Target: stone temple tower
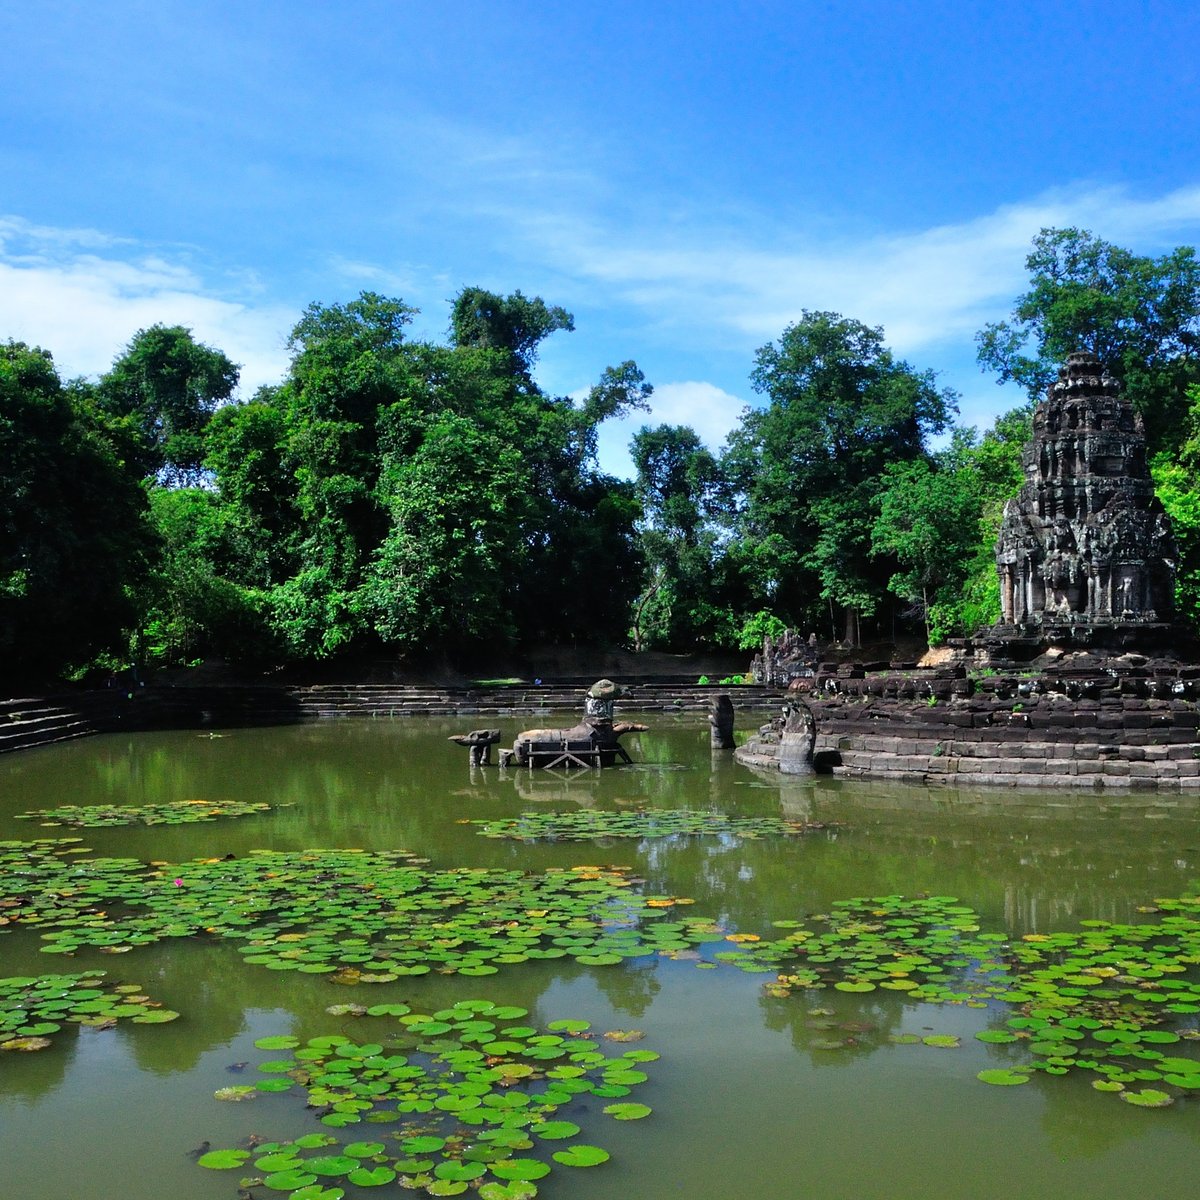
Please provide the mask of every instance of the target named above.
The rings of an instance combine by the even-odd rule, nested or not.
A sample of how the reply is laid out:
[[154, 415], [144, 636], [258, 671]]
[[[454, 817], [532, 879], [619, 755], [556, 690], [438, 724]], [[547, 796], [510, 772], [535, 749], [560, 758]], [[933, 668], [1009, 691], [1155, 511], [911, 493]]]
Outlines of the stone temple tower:
[[1033, 438], [1022, 453], [1026, 481], [1017, 497], [1007, 503], [996, 547], [1003, 616], [985, 640], [1018, 658], [1050, 645], [1145, 650], [1170, 645], [1176, 548], [1167, 516], [1154, 493], [1147, 465], [1143, 422], [1093, 354], [1072, 353], [1033, 416]]

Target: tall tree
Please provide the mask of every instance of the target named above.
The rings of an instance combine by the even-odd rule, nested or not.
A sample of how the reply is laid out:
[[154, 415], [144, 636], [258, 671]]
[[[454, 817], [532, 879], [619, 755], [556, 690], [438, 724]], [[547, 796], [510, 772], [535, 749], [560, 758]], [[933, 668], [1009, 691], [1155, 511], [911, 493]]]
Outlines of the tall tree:
[[154, 325], [137, 333], [108, 373], [101, 377], [97, 391], [98, 404], [104, 412], [127, 423], [136, 436], [136, 467], [146, 476], [162, 475], [167, 483], [181, 483], [193, 478], [202, 466], [204, 427], [219, 404], [229, 399], [238, 381], [238, 368], [223, 353], [197, 342], [189, 330], [181, 326]]
[[778, 340], [758, 350], [751, 383], [768, 401], [763, 409], [748, 409], [731, 438], [723, 466], [745, 500], [734, 521], [745, 566], [757, 583], [761, 604], [791, 621], [816, 621], [819, 601], [843, 609], [845, 640], [857, 642], [860, 616], [870, 616], [886, 589], [887, 568], [871, 559], [870, 531], [878, 510], [879, 484], [887, 465], [923, 457], [928, 436], [944, 431], [955, 409], [955, 393], [936, 385], [934, 374], [896, 359], [884, 344], [882, 331], [835, 313], [806, 311]]
[[1200, 380], [1200, 264], [1192, 247], [1180, 247], [1159, 257], [1139, 256], [1076, 228], [1045, 228], [1036, 236], [1026, 262], [1031, 287], [1017, 299], [1011, 319], [987, 325], [977, 336], [979, 362], [997, 373], [999, 382], [1012, 380], [1026, 389], [1031, 399], [1039, 400], [1070, 351], [1089, 349], [1124, 386], [1127, 394], [1145, 420], [1150, 453], [1174, 446], [1184, 438], [1189, 406], [1186, 388]]
[[979, 542], [980, 502], [977, 475], [969, 469], [947, 470], [924, 458], [890, 464], [885, 470], [878, 514], [871, 532], [874, 553], [894, 556], [900, 568], [888, 583], [892, 591], [915, 606], [924, 621], [927, 643], [933, 644], [932, 618], [936, 601], [958, 594], [974, 550]]
[[637, 431], [631, 443], [631, 455], [636, 471], [636, 489], [644, 511], [639, 535], [647, 567], [643, 590], [634, 607], [633, 632], [635, 650], [650, 645], [686, 647], [714, 639], [713, 618], [719, 610], [716, 566], [718, 539], [712, 520], [718, 501], [720, 474], [718, 462], [691, 427], [662, 425]]
[[85, 665], [98, 652], [119, 649], [137, 617], [136, 598], [148, 574], [155, 547], [146, 516], [146, 497], [135, 474], [124, 465], [132, 453], [127, 430], [109, 428], [94, 407], [88, 387], [63, 387], [49, 354], [14, 341], [0, 346], [0, 656], [9, 679]]
[[294, 571], [274, 587], [275, 624], [290, 653], [298, 657], [318, 657], [351, 649], [366, 630], [355, 596], [370, 557], [385, 533], [388, 519], [375, 493], [379, 475], [380, 420], [407, 387], [411, 352], [403, 334], [415, 311], [400, 301], [366, 291], [347, 304], [309, 305], [287, 341], [292, 357], [288, 377], [271, 399], [286, 427], [281, 466], [295, 483]]
[[455, 299], [452, 306], [451, 332], [454, 345], [463, 348], [494, 349], [510, 354], [522, 372], [528, 374], [532, 369], [541, 342], [553, 332], [574, 330], [574, 317], [562, 307], [546, 305], [540, 297], [527, 298], [518, 290], [505, 298], [479, 287], [465, 287]]

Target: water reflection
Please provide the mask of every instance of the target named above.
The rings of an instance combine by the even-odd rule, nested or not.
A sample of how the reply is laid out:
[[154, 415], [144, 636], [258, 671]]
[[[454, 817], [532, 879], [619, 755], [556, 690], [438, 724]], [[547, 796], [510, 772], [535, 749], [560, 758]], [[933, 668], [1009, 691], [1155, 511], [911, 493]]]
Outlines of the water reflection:
[[[972, 1033], [1000, 1020], [1000, 1010], [951, 1009], [831, 992], [777, 999], [762, 994], [762, 977], [645, 958], [594, 970], [563, 960], [527, 964], [470, 982], [434, 974], [379, 986], [340, 987], [323, 978], [246, 966], [230, 945], [194, 940], [46, 964], [34, 930], [0, 936], [0, 974], [104, 966], [114, 981], [133, 981], [184, 1016], [174, 1024], [69, 1033], [41, 1054], [0, 1056], [0, 1152], [7, 1196], [75, 1200], [81, 1178], [98, 1200], [151, 1200], [162, 1195], [233, 1200], [229, 1180], [192, 1167], [185, 1152], [203, 1139], [233, 1145], [251, 1126], [286, 1136], [306, 1117], [291, 1098], [269, 1098], [247, 1109], [211, 1101], [213, 1090], [246, 1080], [231, 1066], [257, 1060], [253, 1039], [266, 1033], [376, 1035], [375, 1019], [327, 1015], [330, 1004], [401, 1000], [427, 1012], [468, 994], [528, 1008], [536, 1022], [581, 1015], [599, 1030], [637, 1027], [664, 1056], [648, 1086], [656, 1117], [635, 1131], [596, 1127], [595, 1137], [616, 1150], [613, 1169], [571, 1184], [572, 1195], [713, 1198], [746, 1193], [745, 1157], [719, 1147], [755, 1148], [755, 1197], [841, 1197], [854, 1191], [938, 1200], [961, 1196], [1165, 1194], [1192, 1161], [1198, 1130], [1190, 1112], [1142, 1113], [1092, 1093], [1086, 1082], [1066, 1077], [1015, 1089], [986, 1089], [974, 1071], [1006, 1062], [1007, 1047], [978, 1044]], [[500, 866], [534, 870], [591, 861], [632, 866], [651, 891], [694, 898], [689, 914], [709, 914], [738, 929], [769, 934], [771, 921], [823, 912], [838, 898], [891, 893], [956, 895], [979, 911], [984, 928], [1018, 933], [1076, 927], [1081, 919], [1129, 920], [1149, 898], [1185, 892], [1200, 873], [1199, 797], [990, 792], [790, 778], [754, 772], [710, 751], [707, 724], [645, 714], [638, 769], [563, 774], [469, 768], [464, 754], [444, 741], [461, 720], [342, 722], [280, 729], [106, 737], [0, 760], [0, 837], [27, 838], [49, 832], [13, 819], [15, 813], [52, 805], [211, 799], [267, 800], [277, 808], [267, 815], [209, 825], [85, 831], [96, 853], [174, 860], [267, 848], [350, 847], [414, 850], [441, 866]], [[828, 823], [806, 837], [749, 842], [731, 837], [529, 844], [481, 838], [470, 821], [516, 815], [532, 807], [622, 809], [687, 807]], [[893, 1033], [962, 1033], [959, 1050], [891, 1044]], [[48, 1129], [73, 1131], [51, 1162], [37, 1150]], [[501, 731], [509, 742], [527, 721], [513, 717]], [[129, 1098], [103, 1115], [96, 1109], [117, 1093]], [[803, 1120], [803, 1140], [778, 1130]], [[972, 1145], [971, 1163], [954, 1154], [954, 1145]]]

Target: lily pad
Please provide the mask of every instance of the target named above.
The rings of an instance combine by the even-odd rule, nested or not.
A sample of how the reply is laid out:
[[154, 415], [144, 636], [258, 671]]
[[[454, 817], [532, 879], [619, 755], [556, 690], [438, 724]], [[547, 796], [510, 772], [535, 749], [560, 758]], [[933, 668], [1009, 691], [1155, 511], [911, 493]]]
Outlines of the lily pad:
[[608, 1152], [599, 1147], [582, 1144], [577, 1144], [560, 1151], [555, 1152], [552, 1156], [554, 1160], [564, 1165], [572, 1167], [593, 1167], [601, 1164], [609, 1160], [610, 1156]]

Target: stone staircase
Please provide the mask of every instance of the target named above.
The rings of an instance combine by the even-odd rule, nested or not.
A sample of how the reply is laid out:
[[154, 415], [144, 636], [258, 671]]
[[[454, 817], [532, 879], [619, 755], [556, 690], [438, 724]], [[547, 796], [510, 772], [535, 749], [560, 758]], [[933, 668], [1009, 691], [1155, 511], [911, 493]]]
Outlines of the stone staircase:
[[[550, 713], [582, 713], [584, 694], [594, 679], [550, 682], [542, 685], [521, 684], [454, 688], [425, 687], [418, 685], [361, 684], [347, 685], [325, 684], [287, 690], [305, 720], [344, 717], [391, 717], [409, 715], [508, 715]], [[706, 712], [716, 695], [730, 694], [737, 709], [758, 712], [776, 709], [780, 703], [778, 691], [752, 685], [724, 686], [662, 679], [634, 684], [632, 695], [618, 702], [618, 717], [621, 712]]]
[[817, 753], [831, 758], [833, 775], [842, 777], [884, 779], [923, 784], [952, 783], [958, 786], [1138, 788], [1181, 790], [1200, 789], [1200, 747], [1193, 741], [1141, 745], [1095, 740], [1031, 739], [1024, 741], [966, 740], [943, 736], [896, 736], [841, 733], [818, 737]]
[[1028, 689], [1014, 694], [982, 689], [969, 698], [952, 696], [920, 704], [897, 699], [814, 700], [819, 732], [816, 745], [817, 761], [843, 777], [889, 779], [920, 784], [993, 785], [1016, 787], [1076, 787], [1185, 790], [1200, 787], [1200, 711], [1194, 700], [1177, 698], [1177, 681], [1168, 686], [1132, 689], [1129, 682], [1109, 678], [1088, 685], [1089, 696]]
[[81, 693], [77, 695], [42, 697], [18, 697], [0, 701], [0, 752], [30, 748], [114, 730], [122, 726], [121, 714], [113, 693]]
[[[121, 730], [174, 729], [279, 725], [330, 719], [397, 718], [411, 715], [496, 717], [553, 715], [557, 722], [582, 715], [584, 693], [594, 679], [558, 680], [541, 685], [520, 684], [479, 687], [442, 687], [413, 684], [325, 684], [305, 686], [256, 685], [145, 687], [132, 693], [117, 689], [0, 701], [0, 752], [19, 750], [97, 733]], [[623, 712], [706, 713], [714, 696], [730, 693], [736, 709], [758, 714], [776, 710], [780, 703], [778, 691], [747, 685], [733, 687], [660, 678], [637, 683], [633, 695], [619, 703]]]

